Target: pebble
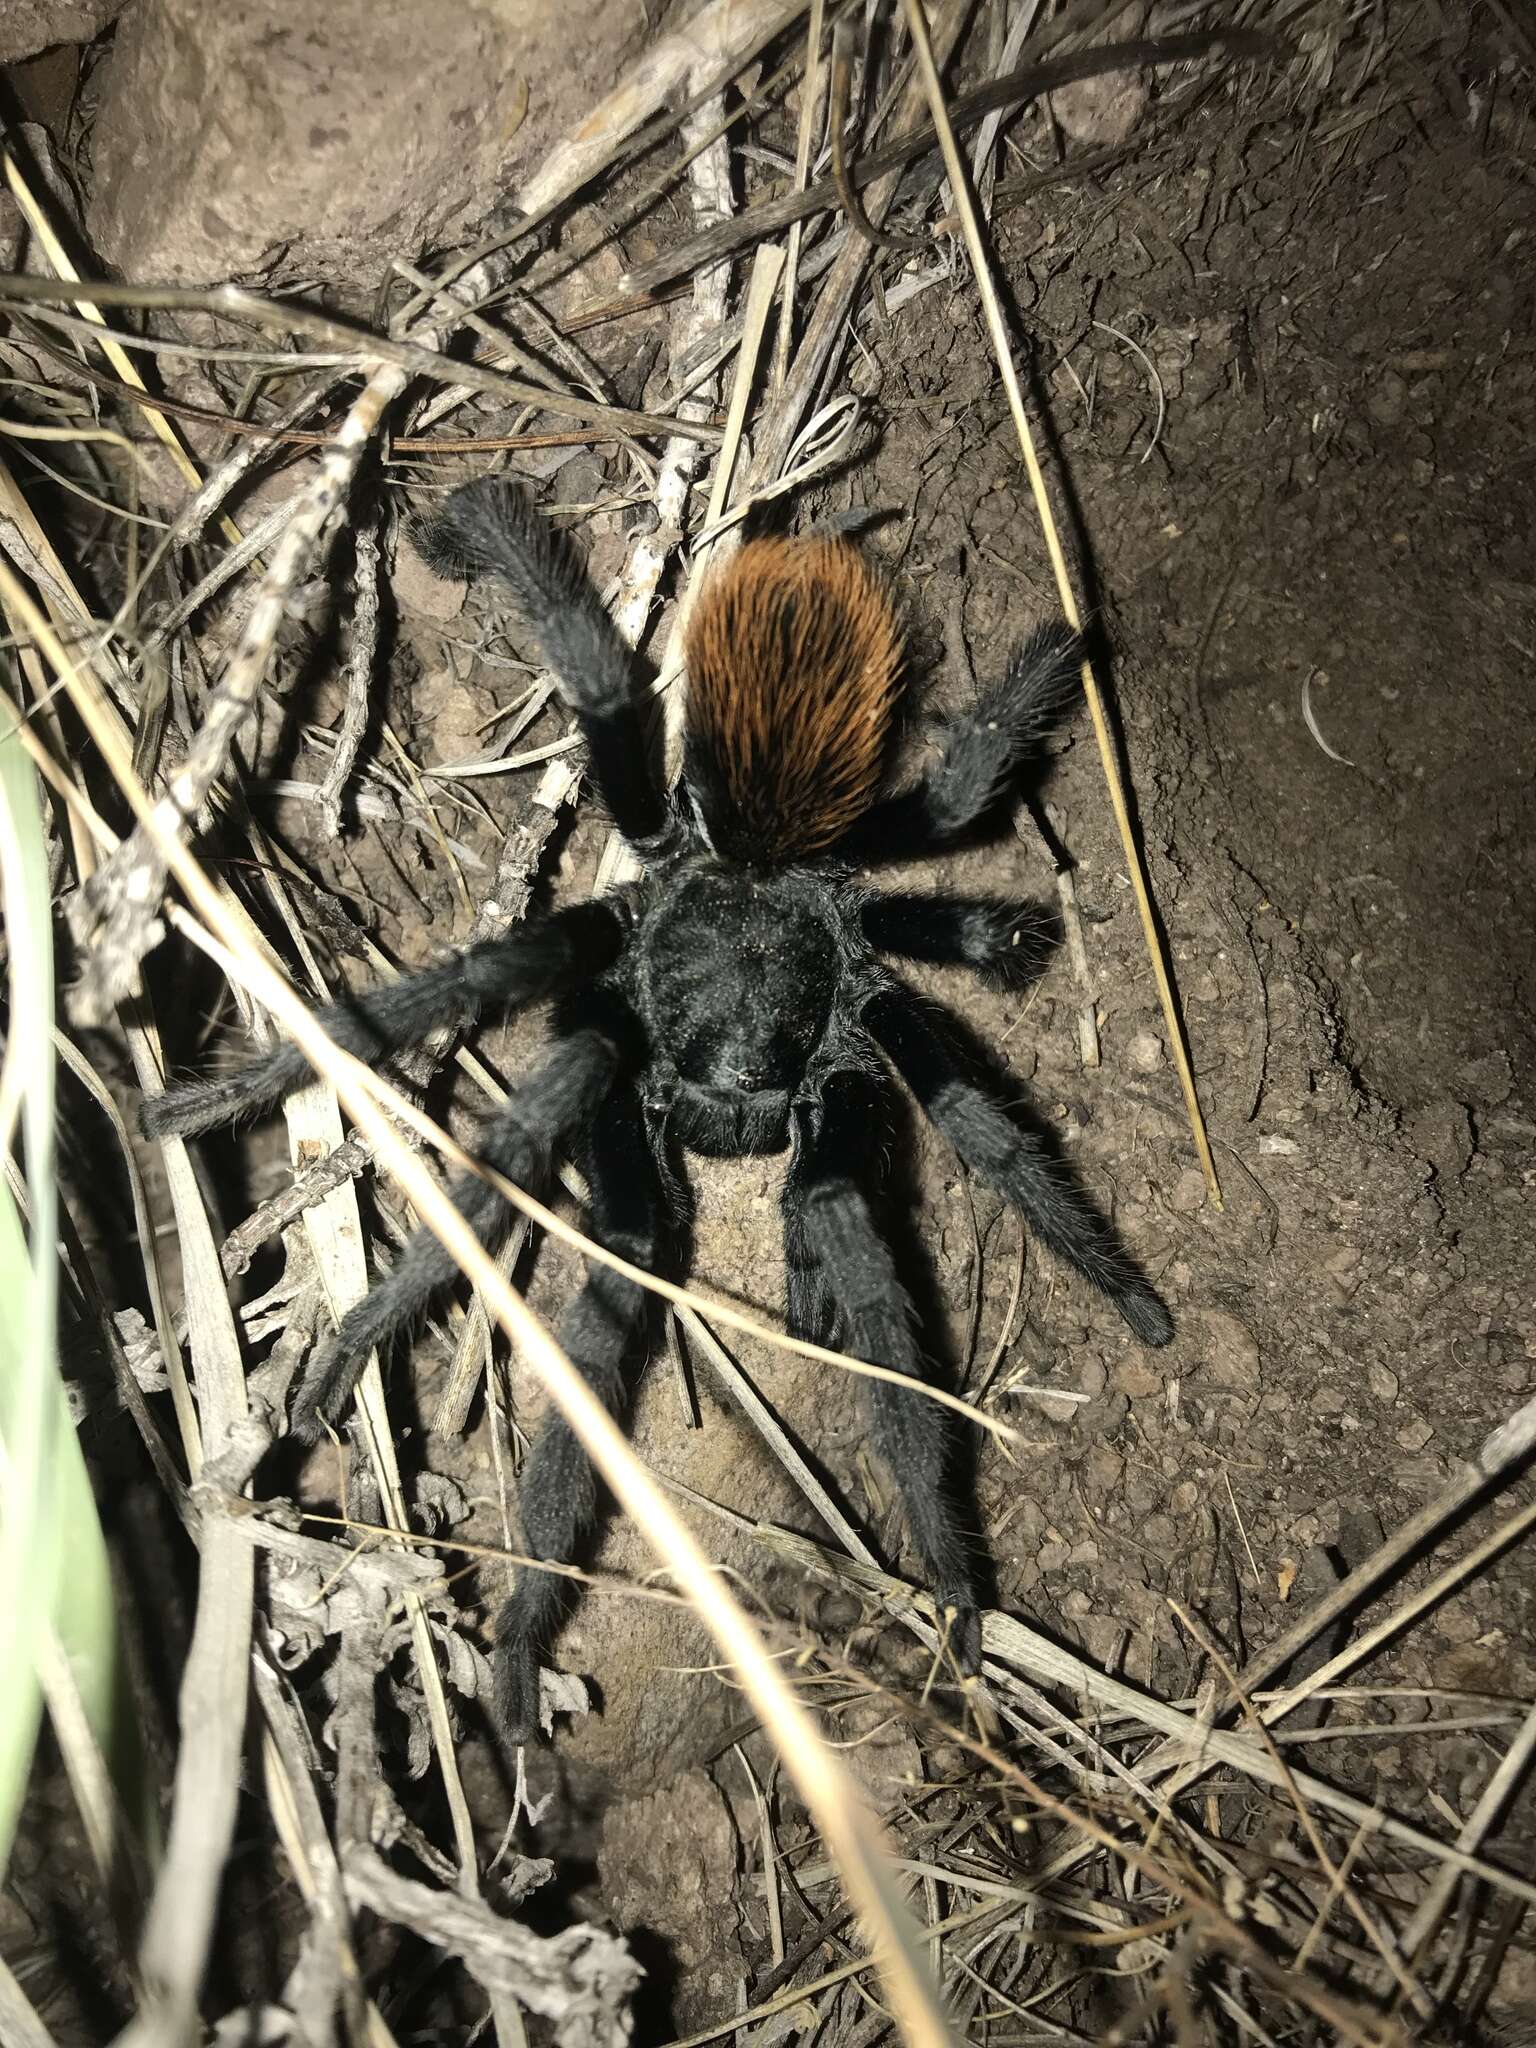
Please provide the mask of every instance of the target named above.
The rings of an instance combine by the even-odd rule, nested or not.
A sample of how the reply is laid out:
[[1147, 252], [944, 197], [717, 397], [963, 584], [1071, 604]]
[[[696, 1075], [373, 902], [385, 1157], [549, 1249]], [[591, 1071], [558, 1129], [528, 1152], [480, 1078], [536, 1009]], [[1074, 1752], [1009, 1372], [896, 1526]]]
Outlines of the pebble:
[[1164, 1048], [1161, 1039], [1153, 1032], [1144, 1030], [1137, 1033], [1131, 1040], [1127, 1050], [1130, 1065], [1138, 1071], [1149, 1074], [1160, 1070], [1164, 1059]]
[[1206, 1374], [1215, 1385], [1246, 1391], [1257, 1390], [1261, 1376], [1261, 1353], [1256, 1337], [1235, 1316], [1223, 1310], [1209, 1309], [1199, 1312], [1207, 1345]]
[[1207, 1191], [1204, 1175], [1198, 1168], [1186, 1168], [1179, 1176], [1168, 1197], [1169, 1207], [1178, 1214], [1190, 1214], [1200, 1209], [1205, 1203]]

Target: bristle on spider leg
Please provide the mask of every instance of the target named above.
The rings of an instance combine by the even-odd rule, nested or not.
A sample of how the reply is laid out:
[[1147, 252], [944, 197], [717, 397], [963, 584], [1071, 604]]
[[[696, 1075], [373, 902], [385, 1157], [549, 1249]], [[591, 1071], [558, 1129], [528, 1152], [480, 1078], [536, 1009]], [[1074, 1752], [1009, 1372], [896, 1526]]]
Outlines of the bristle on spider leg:
[[[536, 1186], [546, 1178], [554, 1146], [589, 1116], [609, 1087], [619, 1057], [616, 1045], [600, 1030], [582, 1029], [557, 1042], [548, 1057], [484, 1129], [475, 1150], [492, 1171], [521, 1188]], [[325, 1421], [337, 1422], [371, 1352], [386, 1345], [458, 1271], [457, 1262], [432, 1232], [422, 1228], [410, 1238], [391, 1270], [344, 1318], [331, 1345], [312, 1359], [292, 1405], [289, 1430], [303, 1441], [316, 1441]], [[491, 1244], [509, 1221], [510, 1207], [498, 1188], [475, 1173], [459, 1175], [449, 1188], [450, 1197], [481, 1244]]]

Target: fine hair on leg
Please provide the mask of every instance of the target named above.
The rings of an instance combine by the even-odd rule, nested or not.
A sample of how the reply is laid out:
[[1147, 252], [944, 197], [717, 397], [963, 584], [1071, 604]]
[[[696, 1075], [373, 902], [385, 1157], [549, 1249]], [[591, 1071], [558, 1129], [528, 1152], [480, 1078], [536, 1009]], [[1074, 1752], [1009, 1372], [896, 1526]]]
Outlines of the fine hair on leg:
[[[792, 1154], [782, 1201], [786, 1244], [790, 1332], [922, 1380], [926, 1377], [914, 1309], [901, 1283], [892, 1252], [876, 1227], [859, 1175], [868, 1156], [871, 1126], [881, 1121], [877, 1082], [868, 1074], [838, 1073], [828, 1078], [821, 1106], [797, 1111]], [[926, 1395], [882, 1379], [866, 1383], [874, 1443], [899, 1490], [912, 1542], [934, 1598], [950, 1652], [962, 1673], [979, 1669], [980, 1635], [971, 1546], [951, 1497], [952, 1459], [946, 1410]]]
[[876, 805], [849, 837], [848, 850], [865, 859], [909, 859], [946, 849], [986, 823], [1004, 797], [1015, 792], [1021, 772], [1076, 700], [1081, 687], [1082, 644], [1078, 636], [1062, 622], [1038, 628], [1016, 651], [1001, 681], [970, 711], [953, 716], [938, 726], [938, 754], [913, 785]]
[[[627, 1087], [609, 1095], [597, 1112], [583, 1156], [589, 1187], [592, 1234], [596, 1241], [634, 1265], [650, 1270], [658, 1257], [664, 1221], [664, 1198], [637, 1097]], [[532, 1557], [558, 1563], [571, 1563], [598, 1514], [598, 1482], [585, 1449], [552, 1401], [519, 1477], [519, 1497], [526, 1548]], [[495, 1631], [496, 1706], [502, 1727], [510, 1740], [534, 1739], [540, 1728], [539, 1671], [569, 1594], [569, 1583], [561, 1575], [519, 1565], [513, 1591], [500, 1610]], [[558, 1328], [561, 1345], [611, 1414], [621, 1415], [630, 1393], [624, 1363], [639, 1345], [647, 1320], [647, 1291], [615, 1271], [595, 1262]]]
[[[618, 1048], [603, 1032], [589, 1028], [557, 1041], [545, 1060], [486, 1125], [476, 1141], [476, 1155], [494, 1172], [525, 1190], [539, 1186], [547, 1175], [554, 1146], [588, 1119], [610, 1086], [619, 1062]], [[312, 1359], [294, 1400], [289, 1430], [303, 1441], [315, 1441], [324, 1421], [337, 1421], [372, 1351], [381, 1347], [425, 1308], [433, 1295], [459, 1273], [455, 1260], [432, 1232], [422, 1227], [408, 1240], [391, 1270], [343, 1319], [331, 1344]], [[491, 1245], [507, 1226], [510, 1208], [501, 1192], [476, 1173], [465, 1173], [451, 1183], [448, 1194], [482, 1244]]]
[[1154, 1347], [1168, 1342], [1174, 1331], [1168, 1310], [1068, 1168], [1040, 1134], [1016, 1122], [964, 1068], [927, 1008], [908, 990], [891, 982], [865, 1005], [865, 1022], [932, 1122], [949, 1138], [963, 1162], [1019, 1209], [1041, 1242], [1104, 1292], [1140, 1340]]
[[640, 847], [666, 833], [673, 815], [653, 758], [636, 695], [633, 659], [571, 545], [538, 510], [526, 488], [502, 479], [483, 479], [460, 487], [412, 530], [420, 554], [440, 575], [494, 581], [506, 590], [539, 655], [553, 673], [564, 701], [575, 715], [588, 748], [590, 775], [619, 832]]
[[[317, 1011], [317, 1019], [342, 1049], [367, 1062], [418, 1043], [443, 1025], [471, 1022], [489, 1007], [510, 1011], [602, 971], [617, 955], [627, 930], [623, 916], [612, 903], [593, 902], [559, 912], [501, 938], [481, 943], [437, 965]], [[186, 1137], [270, 1109], [282, 1097], [314, 1077], [307, 1059], [297, 1046], [285, 1043], [218, 1080], [175, 1085], [141, 1105], [140, 1125], [147, 1138]]]

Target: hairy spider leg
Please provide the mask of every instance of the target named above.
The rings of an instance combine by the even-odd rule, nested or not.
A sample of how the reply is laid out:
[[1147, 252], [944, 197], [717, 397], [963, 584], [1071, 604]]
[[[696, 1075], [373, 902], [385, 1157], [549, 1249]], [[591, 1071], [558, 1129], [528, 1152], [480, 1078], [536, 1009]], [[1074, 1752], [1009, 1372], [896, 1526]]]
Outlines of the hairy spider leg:
[[871, 997], [863, 1012], [866, 1024], [934, 1124], [949, 1138], [963, 1162], [1019, 1209], [1043, 1244], [1070, 1264], [1110, 1299], [1134, 1333], [1144, 1342], [1157, 1347], [1169, 1342], [1174, 1330], [1168, 1310], [1064, 1164], [1040, 1134], [1018, 1125], [964, 1070], [960, 1060], [910, 990], [891, 983]]
[[1042, 973], [1060, 932], [1056, 915], [1038, 904], [979, 897], [943, 896], [925, 893], [886, 892], [869, 896], [860, 907], [860, 921], [866, 941], [877, 950], [925, 962], [968, 966], [990, 986], [1007, 989], [1022, 987]]
[[[442, 1025], [471, 1021], [492, 1004], [507, 1010], [533, 1002], [573, 981], [598, 974], [616, 958], [628, 930], [625, 915], [614, 902], [580, 904], [502, 938], [478, 944], [444, 963], [317, 1011], [318, 1020], [342, 1049], [370, 1063], [389, 1052], [418, 1043]], [[309, 1063], [297, 1046], [286, 1042], [227, 1076], [211, 1081], [179, 1084], [141, 1105], [140, 1124], [147, 1138], [186, 1137], [267, 1109], [313, 1076]]]
[[[582, 1153], [589, 1189], [591, 1235], [604, 1247], [643, 1269], [651, 1269], [660, 1254], [668, 1207], [635, 1090], [621, 1086], [599, 1106]], [[584, 1448], [557, 1406], [551, 1404], [520, 1475], [519, 1496], [526, 1547], [535, 1559], [570, 1564], [599, 1512], [599, 1483]], [[594, 1263], [558, 1327], [561, 1344], [609, 1412], [618, 1418], [626, 1407], [631, 1386], [623, 1367], [637, 1354], [647, 1318], [646, 1290], [611, 1269]], [[501, 1722], [511, 1740], [535, 1739], [540, 1729], [539, 1666], [571, 1590], [564, 1575], [519, 1566], [513, 1592], [499, 1611], [495, 1636], [496, 1699]]]
[[984, 823], [1004, 797], [1015, 793], [1020, 770], [1038, 751], [1080, 689], [1082, 653], [1079, 637], [1059, 622], [1036, 630], [1015, 652], [1001, 681], [970, 711], [948, 719], [938, 727], [939, 753], [913, 786], [876, 804], [856, 827], [844, 849], [862, 859], [911, 859], [946, 849]]
[[[488, 1167], [521, 1188], [536, 1187], [546, 1177], [554, 1147], [590, 1117], [609, 1090], [620, 1064], [620, 1049], [613, 1036], [594, 1025], [558, 1040], [544, 1061], [488, 1123], [476, 1140], [476, 1153]], [[324, 1420], [337, 1421], [370, 1355], [419, 1314], [436, 1291], [456, 1277], [459, 1266], [432, 1232], [421, 1228], [407, 1241], [392, 1269], [344, 1318], [331, 1345], [310, 1363], [294, 1401], [290, 1430], [303, 1441], [315, 1441]], [[505, 1230], [510, 1212], [505, 1196], [476, 1173], [465, 1173], [453, 1180], [448, 1193], [481, 1243], [490, 1244]]]
[[[820, 1106], [804, 1103], [795, 1107], [791, 1157], [782, 1198], [790, 1333], [922, 1380], [926, 1377], [913, 1306], [901, 1284], [892, 1252], [876, 1227], [860, 1177], [869, 1167], [871, 1123], [880, 1121], [880, 1085], [871, 1075], [842, 1072], [828, 1077]], [[899, 1490], [911, 1538], [936, 1604], [950, 1654], [962, 1673], [979, 1670], [981, 1641], [970, 1545], [950, 1497], [950, 1437], [944, 1408], [924, 1394], [881, 1379], [867, 1383], [874, 1444]]]
[[590, 777], [619, 832], [639, 848], [667, 838], [674, 821], [670, 803], [656, 769], [635, 692], [633, 659], [572, 546], [545, 521], [525, 489], [501, 479], [481, 480], [462, 486], [416, 526], [413, 537], [425, 561], [441, 575], [495, 580], [506, 588], [540, 656], [554, 675], [563, 699], [576, 718], [588, 749]]

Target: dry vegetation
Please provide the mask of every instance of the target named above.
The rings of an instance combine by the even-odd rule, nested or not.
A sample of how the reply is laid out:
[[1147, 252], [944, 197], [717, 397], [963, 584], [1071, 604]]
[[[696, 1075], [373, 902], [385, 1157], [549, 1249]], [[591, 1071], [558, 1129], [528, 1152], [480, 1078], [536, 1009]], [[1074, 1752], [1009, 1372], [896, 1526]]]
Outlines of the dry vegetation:
[[[1165, 1600], [1160, 1652], [1069, 1647], [1042, 1595], [987, 1614], [984, 1680], [951, 1685], [929, 1609], [733, 1357], [734, 1333], [829, 1362], [716, 1294], [657, 1285], [680, 1385], [706, 1370], [802, 1501], [812, 1538], [755, 1498], [703, 1499], [651, 1475], [585, 1392], [522, 1285], [535, 1238], [582, 1247], [575, 1181], [491, 1260], [459, 1228], [436, 1169], [472, 1155], [472, 1109], [498, 1099], [507, 1055], [440, 1043], [385, 1082], [330, 1047], [304, 1006], [518, 922], [536, 898], [612, 884], [624, 855], [588, 811], [560, 702], [493, 625], [434, 593], [402, 534], [413, 508], [488, 467], [523, 469], [588, 537], [675, 737], [679, 632], [700, 569], [764, 506], [879, 501], [881, 404], [860, 399], [905, 307], [974, 331], [972, 405], [996, 406], [1008, 462], [1029, 471], [1031, 601], [1090, 610], [1091, 483], [1060, 459], [1063, 364], [1088, 410], [1134, 404], [1122, 460], [1155, 469], [1177, 400], [1153, 339], [1084, 312], [1095, 368], [1032, 351], [1009, 236], [1030, 208], [1060, 204], [1059, 269], [1082, 268], [1129, 175], [1182, 165], [1196, 121], [1286, 144], [1263, 176], [1309, 188], [1448, 88], [1455, 34], [1437, 12], [1308, 0], [1175, 8], [1149, 51], [1143, 10], [1107, 4], [716, 5], [727, 45], [678, 44], [549, 156], [502, 233], [394, 272], [371, 318], [308, 294], [156, 289], [78, 269], [59, 191], [19, 147], [5, 170], [29, 230], [29, 273], [0, 279], [0, 606], [7, 636], [3, 804], [8, 1028], [0, 1097], [14, 1154], [0, 1268], [7, 1291], [0, 1652], [9, 1647], [0, 1818], [16, 1836], [0, 1919], [0, 2043], [262, 2041], [672, 2038], [866, 2048], [887, 2037], [1025, 2042], [1490, 2040], [1520, 2015], [1536, 1879], [1516, 1808], [1536, 1740], [1536, 1704], [1510, 1685], [1436, 1685], [1383, 1659], [1527, 1538], [1536, 1402], [1509, 1381], [1413, 1509], [1331, 1570], [1288, 1558], [1256, 1646], [1200, 1588]], [[655, 1557], [590, 1574], [610, 1640], [686, 1600], [707, 1622], [724, 1735], [645, 1801], [604, 1837], [593, 1784], [498, 1750], [483, 1716], [485, 1615], [515, 1549], [515, 1474], [527, 1428], [494, 1329], [572, 1418]], [[1139, 1069], [1167, 1061], [1160, 1157], [1234, 1262], [1266, 1223], [1259, 1151], [1209, 1150], [1181, 1018], [1157, 921], [1123, 773], [1138, 786], [1135, 721], [1125, 751], [1088, 675], [1101, 779], [1072, 785], [1145, 917]], [[308, 1349], [401, 1241], [410, 1211], [445, 1238], [477, 1288], [386, 1382], [371, 1367], [348, 1438], [300, 1464], [282, 1445], [283, 1394]], [[960, 1407], [990, 1440], [986, 1503], [1033, 1488], [1041, 1431], [1101, 1397], [1039, 1374], [1020, 1315], [1026, 1261], [971, 1198]], [[237, 1010], [297, 1036], [324, 1079], [285, 1108], [288, 1146], [146, 1147], [131, 1132], [136, 1092], [213, 1058]], [[1099, 1072], [1102, 1005], [1066, 873], [1058, 1033], [1075, 1070]], [[1501, 123], [1529, 79], [1530, 35], [1501, 3], [1477, 26]], [[1370, 1752], [1421, 1747], [1432, 1796], [1412, 1813], [1382, 1795]], [[1117, 1597], [1107, 1540], [1095, 1611], [1152, 1640]], [[1207, 173], [1218, 213], [1247, 176], [1241, 149]], [[1302, 710], [1324, 756], [1342, 750], [1310, 677]], [[1231, 579], [1189, 664], [1199, 702]], [[555, 1758], [588, 1691], [558, 1679]], [[56, 1178], [62, 1251], [57, 1347], [49, 1297]], [[842, 147], [824, 145], [827, 92], [849, 109]], [[554, 1299], [573, 1269], [544, 1262], [534, 1297]], [[820, 1614], [778, 1596], [786, 1581], [819, 1588]]]

